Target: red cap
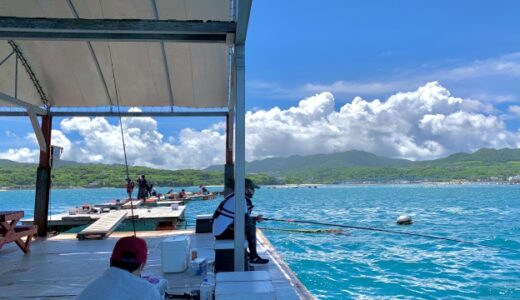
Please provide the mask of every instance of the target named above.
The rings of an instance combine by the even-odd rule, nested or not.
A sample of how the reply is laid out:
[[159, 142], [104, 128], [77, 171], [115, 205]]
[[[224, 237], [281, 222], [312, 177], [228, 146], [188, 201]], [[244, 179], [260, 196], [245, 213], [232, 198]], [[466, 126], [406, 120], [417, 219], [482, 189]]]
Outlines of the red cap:
[[[145, 240], [140, 238], [131, 236], [132, 237], [124, 237], [118, 240], [112, 252], [111, 261], [120, 261], [140, 263], [146, 263], [147, 259], [147, 245]], [[134, 259], [128, 258], [128, 256], [124, 254], [125, 252], [129, 254], [136, 258]]]

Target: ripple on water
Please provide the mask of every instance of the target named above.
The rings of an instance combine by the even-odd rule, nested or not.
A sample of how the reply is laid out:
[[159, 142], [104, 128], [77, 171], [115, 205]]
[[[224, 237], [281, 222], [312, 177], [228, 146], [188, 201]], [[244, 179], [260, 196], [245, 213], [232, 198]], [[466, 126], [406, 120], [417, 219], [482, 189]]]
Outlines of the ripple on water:
[[[263, 231], [280, 254], [309, 290], [319, 299], [520, 299], [520, 254], [516, 252], [424, 238], [358, 230], [348, 229], [350, 235], [308, 234], [267, 230]], [[315, 189], [259, 189], [255, 196], [255, 212], [274, 218], [308, 220], [332, 223], [375, 227], [447, 237], [520, 250], [520, 203], [515, 196], [520, 194], [520, 186], [481, 186], [381, 185], [377, 186], [334, 186]], [[52, 190], [51, 203], [53, 213], [84, 203], [92, 203], [93, 199], [103, 202], [125, 196], [123, 189], [86, 189], [80, 190]], [[9, 191], [0, 193], [0, 210], [16, 208], [26, 210], [26, 217], [31, 217], [34, 206], [34, 191]], [[186, 219], [193, 220], [196, 214], [211, 214], [222, 198], [212, 201], [200, 201], [187, 204]], [[284, 229], [315, 229], [324, 227], [265, 221], [258, 226]], [[403, 227], [395, 225], [395, 221], [400, 214], [410, 214], [414, 220], [414, 225]]]
[[[267, 232], [268, 236], [301, 280], [318, 299], [389, 299], [470, 299], [481, 298], [520, 299], [520, 254], [467, 244], [416, 237], [348, 229], [350, 236], [335, 236], [320, 234], [294, 234], [288, 235], [278, 232]], [[343, 224], [376, 227], [472, 241], [490, 245], [519, 248], [520, 238], [517, 233], [520, 225], [520, 203], [510, 196], [520, 192], [520, 187], [509, 188], [482, 186], [440, 187], [417, 186], [364, 186], [344, 188], [326, 188], [314, 189], [320, 196], [296, 190], [284, 194], [283, 203], [277, 203], [272, 208], [277, 218], [293, 218]], [[405, 212], [414, 218], [414, 226], [400, 227], [395, 225], [396, 218]], [[266, 206], [272, 196], [271, 191], [265, 190], [257, 195], [257, 207]], [[314, 228], [316, 227], [299, 225], [295, 228]], [[282, 228], [288, 224], [276, 224]]]

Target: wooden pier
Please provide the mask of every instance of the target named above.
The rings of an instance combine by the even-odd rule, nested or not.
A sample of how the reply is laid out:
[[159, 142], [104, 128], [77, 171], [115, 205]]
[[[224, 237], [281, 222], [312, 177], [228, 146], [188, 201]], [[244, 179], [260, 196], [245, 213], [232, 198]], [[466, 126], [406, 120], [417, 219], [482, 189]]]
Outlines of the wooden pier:
[[79, 233], [77, 234], [77, 238], [81, 240], [86, 239], [94, 238], [98, 239], [102, 239], [110, 235], [123, 220], [127, 216], [128, 212], [123, 210], [110, 213], [104, 215]]

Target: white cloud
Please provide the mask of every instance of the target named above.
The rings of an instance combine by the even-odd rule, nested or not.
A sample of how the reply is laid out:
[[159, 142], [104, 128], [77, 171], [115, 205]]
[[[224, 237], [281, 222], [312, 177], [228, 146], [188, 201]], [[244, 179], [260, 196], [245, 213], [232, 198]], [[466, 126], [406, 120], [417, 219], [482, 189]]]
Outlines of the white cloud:
[[342, 94], [376, 94], [392, 92], [401, 89], [409, 87], [414, 84], [407, 82], [398, 81], [382, 82], [364, 82], [342, 81], [337, 81], [330, 84], [324, 84], [308, 83], [303, 86], [303, 91], [309, 93], [314, 93], [325, 90], [333, 93]]
[[[365, 81], [361, 80], [355, 81], [343, 80], [321, 83], [309, 82], [302, 85], [289, 87], [276, 83], [256, 81], [248, 84], [249, 92], [257, 97], [273, 99], [293, 99], [294, 97], [327, 91], [339, 96], [366, 95], [385, 95], [413, 89], [425, 82], [438, 81], [465, 92], [465, 95], [495, 103], [500, 102], [511, 102], [520, 98], [520, 91], [517, 83], [520, 76], [520, 51], [493, 58], [477, 60], [456, 66], [443, 68], [423, 64], [417, 68], [395, 70], [383, 74], [384, 79], [379, 81]], [[505, 89], [511, 91], [506, 95], [502, 94]]]
[[[169, 137], [165, 138], [163, 134], [159, 132], [157, 121], [150, 117], [141, 117], [137, 118], [122, 118], [124, 137], [127, 156], [130, 165], [136, 165], [160, 168], [174, 169], [191, 168], [202, 168], [210, 165], [224, 162], [225, 137], [220, 125], [214, 125], [211, 129], [196, 131], [188, 128], [181, 130], [178, 137]], [[99, 162], [108, 163], [124, 163], [123, 146], [119, 124], [113, 125], [103, 118], [70, 118], [62, 121], [60, 125], [65, 133], [77, 132], [82, 138], [79, 142], [72, 143], [69, 151], [64, 150], [63, 159], [95, 163]]]
[[[504, 122], [504, 116], [490, 104], [471, 99], [465, 99], [453, 96], [448, 90], [436, 82], [430, 82], [413, 91], [397, 93], [384, 100], [368, 100], [358, 97], [336, 110], [333, 93], [324, 92], [300, 101], [298, 105], [287, 109], [274, 108], [246, 113], [246, 159], [252, 160], [298, 154], [303, 155], [338, 152], [355, 149], [367, 151], [383, 156], [405, 158], [418, 160], [438, 158], [456, 152], [474, 151], [483, 147], [500, 148], [507, 147], [520, 148], [520, 132], [509, 131]], [[149, 117], [136, 118], [122, 118], [129, 164], [171, 169], [200, 168], [215, 164], [223, 164], [225, 157], [225, 122], [214, 124], [203, 130], [184, 128], [175, 137], [160, 131], [157, 121]], [[53, 144], [64, 147], [63, 159], [84, 162], [124, 163], [119, 124], [112, 124], [103, 118], [88, 118], [76, 117], [62, 120], [59, 130], [53, 130]], [[36, 160], [38, 151], [22, 148], [0, 153], [0, 157], [20, 161]], [[509, 106], [509, 112], [520, 114], [520, 106]], [[73, 133], [80, 136], [80, 140], [71, 140], [68, 136]], [[30, 133], [29, 137], [37, 145], [34, 135]]]
[[449, 79], [458, 80], [479, 77], [484, 77], [500, 75], [504, 75], [514, 77], [520, 77], [520, 52], [508, 54], [497, 58], [482, 60], [478, 60], [469, 65], [455, 68], [450, 70], [438, 72], [443, 75], [443, 79]]
[[509, 106], [508, 110], [512, 113], [515, 114], [520, 117], [520, 106], [514, 105], [510, 106]]
[[30, 149], [26, 147], [22, 147], [24, 148], [14, 149], [8, 149], [6, 152], [0, 153], [0, 159], [5, 159], [13, 161], [21, 162], [30, 163], [36, 162], [39, 157], [39, 150], [35, 149]]
[[326, 92], [301, 101], [299, 106], [286, 110], [276, 108], [266, 111], [259, 111], [247, 114], [248, 136], [247, 154], [249, 159], [259, 159], [272, 156], [285, 156], [293, 154], [307, 155], [317, 153], [328, 153], [353, 149], [363, 150], [386, 156], [414, 159], [430, 159], [461, 151], [473, 151], [483, 147], [518, 147], [520, 143], [520, 136], [507, 130], [501, 118], [487, 112], [496, 112], [489, 105], [473, 100], [466, 100], [451, 96], [449, 91], [436, 82], [431, 82], [412, 92], [398, 93], [390, 97], [386, 101], [376, 100], [368, 101], [358, 97], [341, 107], [339, 111], [333, 111], [334, 99], [331, 93]]
[[18, 138], [18, 136], [16, 134], [9, 130], [5, 130], [7, 131], [5, 133], [7, 137], [12, 138]]

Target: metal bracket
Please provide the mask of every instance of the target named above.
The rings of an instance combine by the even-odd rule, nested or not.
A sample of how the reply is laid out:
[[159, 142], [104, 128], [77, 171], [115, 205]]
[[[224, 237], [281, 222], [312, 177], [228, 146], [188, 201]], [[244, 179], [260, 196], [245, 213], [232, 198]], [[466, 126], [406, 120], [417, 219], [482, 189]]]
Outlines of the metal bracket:
[[36, 115], [34, 112], [28, 110], [28, 114], [34, 131], [40, 148], [40, 151], [47, 152], [47, 145], [41, 128]]
[[40, 115], [47, 115], [49, 111], [38, 106], [28, 103], [17, 98], [11, 96], [4, 93], [0, 92], [0, 101], [9, 102], [7, 103], [15, 104], [24, 108], [29, 112], [37, 113]]

